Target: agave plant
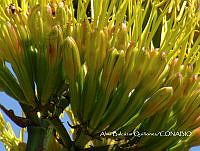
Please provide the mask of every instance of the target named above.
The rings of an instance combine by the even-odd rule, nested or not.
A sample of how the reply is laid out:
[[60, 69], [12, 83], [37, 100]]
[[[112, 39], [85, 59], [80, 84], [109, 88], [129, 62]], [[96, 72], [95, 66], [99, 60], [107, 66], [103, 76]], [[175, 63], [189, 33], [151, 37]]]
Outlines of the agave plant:
[[[193, 0], [111, 0], [70, 0], [66, 1], [58, 0], [6, 0], [0, 2], [0, 90], [12, 97], [20, 104], [26, 117], [18, 117], [13, 112], [0, 105], [1, 109], [18, 125], [23, 128], [27, 128], [28, 140], [26, 144], [14, 136], [11, 138], [6, 134], [7, 126], [0, 115], [1, 125], [0, 139], [9, 150], [16, 150], [20, 147], [27, 151], [56, 151], [75, 151], [88, 150], [102, 151], [107, 150], [172, 151], [187, 151], [190, 147], [200, 145], [200, 87], [199, 83], [200, 61], [200, 38], [199, 33], [200, 21], [199, 0]], [[60, 115], [66, 112], [71, 121], [71, 130], [67, 130], [60, 119]], [[13, 72], [6, 66], [7, 63], [11, 64]]]

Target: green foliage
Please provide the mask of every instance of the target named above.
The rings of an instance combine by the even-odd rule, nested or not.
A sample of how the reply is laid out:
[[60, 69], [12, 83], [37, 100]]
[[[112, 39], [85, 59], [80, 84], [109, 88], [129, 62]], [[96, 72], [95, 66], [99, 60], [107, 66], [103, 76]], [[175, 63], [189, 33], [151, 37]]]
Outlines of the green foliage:
[[[48, 136], [43, 138], [52, 143], [56, 150], [71, 149], [83, 149], [93, 145], [105, 151], [106, 145], [110, 145], [111, 150], [117, 150], [116, 146], [122, 150], [131, 149], [145, 150], [148, 146], [148, 151], [158, 151], [165, 150], [178, 151], [187, 150], [193, 146], [200, 145], [199, 137], [200, 115], [199, 75], [200, 69], [200, 46], [199, 25], [200, 21], [199, 0], [173, 0], [134, 0], [70, 0], [66, 1], [56, 0], [43, 1], [37, 0], [26, 1], [6, 0], [0, 2], [0, 90], [5, 92], [19, 102], [28, 119], [34, 121], [44, 128], [44, 121], [48, 123], [48, 129], [44, 134]], [[137, 131], [153, 132], [170, 131], [176, 132], [185, 131], [192, 131], [192, 136], [170, 136], [166, 137], [156, 136], [129, 137], [125, 136], [111, 136], [99, 137], [102, 132], [128, 133]], [[58, 116], [65, 110], [71, 120], [74, 127], [70, 131], [74, 140], [73, 143]], [[5, 65], [6, 62], [10, 63], [16, 75], [15, 77]], [[53, 148], [46, 144], [42, 145], [47, 151]], [[54, 129], [57, 134], [52, 138]], [[20, 142], [15, 141], [16, 145]]]

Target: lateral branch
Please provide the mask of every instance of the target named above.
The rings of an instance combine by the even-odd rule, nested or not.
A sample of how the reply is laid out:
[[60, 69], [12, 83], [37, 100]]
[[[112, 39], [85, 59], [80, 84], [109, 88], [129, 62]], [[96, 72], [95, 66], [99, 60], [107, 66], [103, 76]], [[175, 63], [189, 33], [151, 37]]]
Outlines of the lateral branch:
[[23, 117], [16, 116], [13, 110], [9, 110], [4, 107], [4, 106], [0, 104], [0, 109], [2, 109], [5, 114], [17, 125], [20, 127], [25, 128], [25, 127], [33, 125], [33, 121], [32, 123], [31, 120], [28, 119]]

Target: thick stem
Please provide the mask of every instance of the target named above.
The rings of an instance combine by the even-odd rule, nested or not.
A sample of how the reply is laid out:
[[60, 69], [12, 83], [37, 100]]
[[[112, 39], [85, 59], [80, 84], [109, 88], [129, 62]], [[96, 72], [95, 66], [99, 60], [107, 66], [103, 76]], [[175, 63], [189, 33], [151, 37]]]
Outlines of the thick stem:
[[43, 144], [46, 142], [44, 142], [46, 134], [47, 128], [41, 127], [29, 126], [28, 128], [27, 126], [28, 135], [28, 139], [26, 151], [42, 151], [43, 149]]
[[38, 118], [37, 113], [35, 112], [31, 112], [29, 111], [34, 109], [30, 108], [30, 106], [27, 106], [23, 104], [20, 104], [26, 116], [26, 118], [32, 121], [32, 123], [37, 123], [37, 125], [30, 125], [27, 127], [28, 137], [27, 146], [26, 151], [43, 151], [45, 142], [45, 140], [48, 130], [49, 123], [45, 120]]

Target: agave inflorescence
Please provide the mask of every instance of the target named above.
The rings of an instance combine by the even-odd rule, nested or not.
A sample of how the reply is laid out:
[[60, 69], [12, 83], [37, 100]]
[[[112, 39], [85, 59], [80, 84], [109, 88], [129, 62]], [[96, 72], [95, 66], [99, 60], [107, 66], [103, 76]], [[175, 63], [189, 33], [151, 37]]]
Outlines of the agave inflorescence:
[[3, 142], [6, 149], [6, 150], [10, 151], [14, 150], [19, 151], [25, 151], [26, 148], [25, 143], [22, 143], [23, 139], [23, 130], [20, 131], [20, 135], [21, 134], [19, 138], [16, 138], [16, 137], [13, 130], [10, 125], [10, 123], [6, 123], [3, 118], [2, 114], [0, 112], [0, 141]]
[[[0, 2], [0, 89], [18, 101], [22, 107], [28, 121], [23, 125], [28, 127], [29, 136], [26, 150], [36, 150], [42, 148], [46, 150], [81, 150], [94, 144], [94, 150], [105, 150], [109, 149], [116, 150], [142, 150], [155, 151], [168, 150], [181, 151], [200, 144], [199, 137], [200, 116], [199, 73], [200, 69], [199, 52], [200, 37], [199, 32], [200, 14], [198, 0], [176, 0], [172, 1], [166, 0], [111, 0], [93, 0], [41, 1], [37, 0], [16, 2], [16, 1], [7, 0]], [[100, 136], [103, 132], [128, 133], [140, 131], [156, 133], [160, 136], [117, 136], [109, 135], [104, 137]], [[64, 110], [72, 121], [72, 142], [59, 117]], [[174, 132], [189, 132], [193, 131], [191, 136], [174, 135]], [[161, 137], [158, 132], [173, 132], [174, 136]], [[10, 63], [15, 74], [14, 76], [5, 64]], [[37, 138], [41, 138], [41, 142], [35, 143]]]

